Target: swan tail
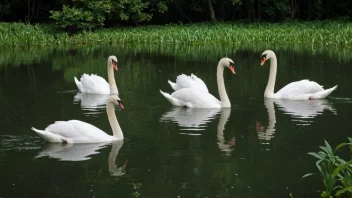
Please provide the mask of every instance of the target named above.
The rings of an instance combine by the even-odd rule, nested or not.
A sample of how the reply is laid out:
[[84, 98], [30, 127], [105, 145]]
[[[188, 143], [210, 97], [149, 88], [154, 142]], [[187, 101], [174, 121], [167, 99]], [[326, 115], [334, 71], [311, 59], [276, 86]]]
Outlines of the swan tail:
[[175, 91], [179, 90], [177, 88], [177, 84], [169, 80], [168, 81], [168, 82], [174, 91]]
[[35, 132], [41, 137], [47, 141], [49, 142], [58, 143], [73, 143], [72, 141], [68, 139], [58, 135], [51, 132], [46, 131], [37, 129], [33, 127], [31, 129]]
[[79, 89], [79, 91], [83, 92], [83, 87], [80, 81], [75, 77], [74, 78], [74, 79], [78, 89]]
[[160, 90], [160, 92], [172, 105], [177, 106], [183, 106], [181, 101], [176, 98], [175, 98], [171, 95]]
[[335, 85], [334, 87], [321, 91], [318, 92], [313, 94], [311, 97], [313, 98], [311, 99], [321, 99], [325, 98], [329, 95], [336, 89], [337, 89], [338, 85]]

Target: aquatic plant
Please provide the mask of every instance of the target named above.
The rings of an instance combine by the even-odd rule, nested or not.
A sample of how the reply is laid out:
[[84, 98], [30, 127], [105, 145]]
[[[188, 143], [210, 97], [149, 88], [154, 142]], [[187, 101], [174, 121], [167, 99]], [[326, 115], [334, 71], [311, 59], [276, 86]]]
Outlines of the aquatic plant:
[[[349, 195], [347, 196], [352, 196], [352, 160], [346, 161], [337, 155], [337, 151], [341, 148], [348, 145], [350, 150], [352, 154], [352, 138], [348, 138], [350, 143], [342, 143], [337, 146], [333, 149], [326, 140], [325, 142], [325, 146], [320, 146], [321, 151], [317, 152], [313, 152], [307, 153], [313, 156], [318, 159], [316, 163], [316, 167], [317, 167], [323, 180], [323, 182], [325, 189], [321, 194], [321, 197], [325, 197], [340, 196], [344, 194]], [[317, 174], [315, 173], [307, 173], [302, 178]]]
[[207, 44], [222, 44], [267, 43], [290, 44], [306, 44], [328, 46], [341, 46], [348, 47], [352, 46], [352, 24], [347, 22], [337, 21], [293, 22], [275, 23], [249, 23], [247, 24], [238, 22], [224, 23], [201, 23], [186, 25], [143, 26], [139, 27], [115, 28], [103, 29], [93, 32], [82, 32], [78, 34], [70, 35], [57, 29], [57, 26], [39, 25], [26, 25], [22, 23], [0, 23], [0, 46], [29, 46], [60, 45], [78, 45], [104, 43], [114, 43], [175, 44], [190, 44], [194, 45]]

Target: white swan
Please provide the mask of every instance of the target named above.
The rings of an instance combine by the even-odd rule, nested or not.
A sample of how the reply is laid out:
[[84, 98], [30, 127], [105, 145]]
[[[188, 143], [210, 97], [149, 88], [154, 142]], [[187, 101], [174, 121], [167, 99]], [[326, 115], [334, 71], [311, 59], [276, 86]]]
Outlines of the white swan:
[[270, 50], [267, 50], [262, 53], [261, 60], [261, 66], [263, 66], [266, 60], [270, 59], [270, 72], [267, 86], [265, 90], [264, 97], [267, 98], [285, 99], [292, 100], [300, 100], [317, 99], [321, 99], [326, 97], [333, 91], [337, 88], [337, 85], [329, 89], [324, 90], [322, 86], [317, 83], [313, 81], [305, 80], [298, 81], [290, 83], [274, 94], [274, 88], [276, 79], [277, 67], [277, 60], [276, 56], [274, 52]]
[[87, 75], [88, 74], [83, 74], [80, 79], [80, 82], [75, 76], [74, 79], [76, 84], [80, 92], [84, 93], [101, 94], [118, 94], [118, 89], [117, 89], [115, 80], [114, 75], [114, 69], [118, 71], [117, 60], [116, 56], [109, 56], [108, 59], [107, 63], [108, 79], [109, 83], [103, 78], [95, 74]]
[[184, 75], [186, 74], [182, 74], [176, 77], [176, 83], [172, 82], [173, 81], [168, 80], [168, 82], [174, 91], [181, 90], [179, 89], [186, 88], [190, 88], [197, 89], [203, 91], [208, 92], [208, 89], [205, 83], [199, 78], [196, 75], [192, 74], [190, 76]]
[[107, 100], [109, 97], [109, 95], [105, 94], [93, 94], [78, 92], [74, 97], [74, 103], [79, 103], [80, 101], [80, 105], [82, 109], [88, 109], [86, 110], [96, 111], [97, 109], [104, 108], [106, 105]]
[[172, 105], [177, 106], [185, 106], [191, 108], [211, 108], [232, 107], [227, 94], [225, 88], [223, 76], [224, 67], [228, 67], [235, 76], [234, 63], [231, 59], [227, 58], [222, 58], [219, 62], [217, 68], [217, 81], [219, 93], [221, 101], [217, 99], [211, 94], [200, 89], [189, 88], [183, 88], [179, 89], [171, 94], [171, 95], [160, 90], [160, 92]]
[[117, 95], [111, 95], [108, 99], [106, 107], [107, 114], [109, 121], [111, 127], [113, 132], [113, 136], [108, 135], [103, 131], [92, 125], [78, 120], [60, 121], [56, 121], [55, 123], [50, 125], [44, 130], [39, 130], [32, 127], [32, 130], [36, 132], [40, 136], [44, 139], [50, 142], [61, 143], [88, 143], [109, 142], [124, 139], [123, 134], [115, 114], [115, 105], [119, 105], [123, 109], [123, 103]]

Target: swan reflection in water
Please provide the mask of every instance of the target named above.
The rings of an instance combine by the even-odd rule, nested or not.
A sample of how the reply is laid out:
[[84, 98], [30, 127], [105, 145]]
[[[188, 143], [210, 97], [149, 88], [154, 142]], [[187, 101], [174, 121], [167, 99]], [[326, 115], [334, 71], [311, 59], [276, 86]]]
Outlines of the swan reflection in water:
[[78, 92], [74, 97], [74, 104], [79, 103], [80, 103], [82, 109], [87, 111], [87, 112], [83, 114], [89, 115], [94, 115], [102, 113], [103, 111], [106, 107], [106, 103], [109, 96], [108, 94], [94, 94]]
[[235, 137], [232, 137], [228, 144], [226, 143], [225, 142], [224, 133], [223, 133], [226, 124], [229, 119], [231, 111], [231, 109], [229, 108], [223, 108], [221, 111], [221, 113], [218, 125], [217, 132], [218, 146], [221, 151], [225, 152], [226, 155], [230, 155], [231, 151], [232, 151], [234, 146], [235, 146]]
[[[209, 122], [216, 118], [217, 114], [221, 113], [218, 125], [217, 132], [218, 145], [219, 149], [229, 155], [233, 149], [232, 147], [235, 145], [235, 137], [232, 137], [230, 141], [226, 143], [223, 132], [225, 128], [225, 125], [228, 120], [230, 116], [231, 110], [230, 108], [224, 108], [220, 109], [220, 108], [215, 109], [205, 108], [191, 108], [177, 107], [173, 107], [170, 111], [164, 114], [160, 119], [161, 122], [170, 122], [177, 123], [182, 129], [180, 130], [185, 130], [196, 131], [205, 130]], [[202, 134], [188, 133], [181, 133], [179, 134], [194, 135], [200, 135]]]
[[321, 99], [323, 100], [305, 100], [301, 101], [289, 100], [274, 100], [275, 104], [279, 107], [279, 109], [289, 115], [293, 118], [297, 118], [292, 121], [294, 121], [301, 122], [297, 125], [309, 125], [313, 122], [312, 118], [316, 117], [318, 115], [322, 115], [325, 110], [329, 110], [330, 111], [336, 115], [337, 114], [336, 109], [331, 106], [327, 100]]
[[109, 154], [108, 163], [109, 172], [113, 176], [120, 176], [124, 175], [126, 171], [125, 169], [127, 165], [127, 159], [122, 166], [118, 167], [117, 168], [116, 159], [119, 151], [123, 144], [123, 141], [117, 141], [112, 143], [110, 142], [99, 143], [79, 144], [58, 144], [50, 143], [46, 145], [44, 149], [40, 152], [38, 154], [35, 158], [47, 156], [50, 158], [54, 158], [60, 161], [82, 161], [91, 159], [91, 155], [98, 154], [98, 150], [102, 149], [111, 144], [113, 145]]
[[205, 130], [207, 122], [211, 122], [221, 110], [222, 109], [214, 108], [191, 108], [177, 107], [173, 107], [170, 111], [164, 114], [160, 119], [161, 122], [172, 122], [177, 123], [181, 128], [182, 126], [181, 130], [192, 130], [196, 131]]
[[264, 104], [267, 110], [268, 114], [268, 123], [267, 127], [264, 126], [259, 122], [256, 123], [256, 130], [258, 134], [258, 138], [261, 140], [265, 140], [267, 141], [271, 140], [274, 136], [275, 132], [276, 116], [275, 114], [274, 103], [278, 106], [278, 109], [289, 115], [293, 118], [293, 121], [298, 122], [297, 125], [309, 125], [313, 122], [313, 118], [321, 114], [326, 110], [329, 110], [336, 115], [337, 113], [335, 109], [329, 104], [327, 100], [311, 100], [301, 101], [293, 100], [289, 100], [269, 99], [264, 99]]
[[329, 104], [328, 100], [323, 99], [319, 100], [306, 100], [302, 101], [286, 100], [279, 100], [275, 99], [274, 102], [278, 107], [279, 109], [294, 118], [293, 121], [298, 122], [297, 125], [309, 125], [313, 122], [313, 118], [317, 116], [317, 115], [321, 115], [325, 110], [329, 110], [330, 111], [336, 115], [337, 113], [336, 109], [335, 109]]
[[268, 114], [268, 124], [266, 128], [264, 125], [257, 121], [256, 124], [256, 129], [258, 136], [259, 139], [264, 141], [262, 142], [264, 144], [271, 140], [274, 136], [275, 132], [275, 128], [276, 120], [275, 111], [273, 101], [275, 99], [271, 99], [265, 98], [264, 100], [264, 104], [267, 110]]

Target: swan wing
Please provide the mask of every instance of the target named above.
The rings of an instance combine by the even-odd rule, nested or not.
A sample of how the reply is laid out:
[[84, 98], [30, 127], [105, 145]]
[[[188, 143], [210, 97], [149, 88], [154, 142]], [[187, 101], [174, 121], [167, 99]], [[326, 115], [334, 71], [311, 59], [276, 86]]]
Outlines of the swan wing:
[[97, 75], [93, 74], [89, 75], [87, 74], [83, 74], [80, 80], [82, 87], [85, 93], [102, 94], [110, 94], [110, 88], [108, 82], [103, 78]]
[[160, 91], [164, 97], [170, 101], [170, 103], [176, 106], [186, 106], [192, 108], [221, 108], [221, 104], [219, 100], [218, 100], [212, 95], [206, 92], [195, 89], [189, 88], [183, 88], [172, 93], [171, 95]]
[[192, 74], [190, 76], [184, 75], [186, 74], [182, 74], [176, 77], [176, 83], [169, 81], [169, 83], [171, 86], [175, 91], [185, 88], [191, 88], [196, 89], [202, 91], [208, 92], [208, 89], [204, 81], [197, 77], [196, 75]]

